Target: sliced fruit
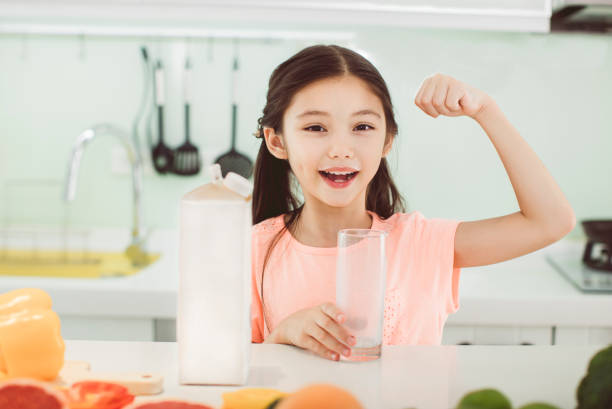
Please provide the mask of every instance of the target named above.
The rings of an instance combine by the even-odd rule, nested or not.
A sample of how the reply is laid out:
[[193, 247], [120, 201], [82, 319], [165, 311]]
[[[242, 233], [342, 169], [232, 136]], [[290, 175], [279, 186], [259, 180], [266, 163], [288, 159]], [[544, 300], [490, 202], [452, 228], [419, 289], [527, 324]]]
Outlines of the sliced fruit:
[[121, 409], [133, 402], [134, 397], [124, 386], [108, 382], [92, 381], [81, 381], [73, 384], [66, 392], [68, 402], [70, 409]]
[[270, 406], [274, 402], [288, 394], [275, 389], [263, 388], [246, 388], [222, 394], [223, 402], [222, 409], [264, 409]]
[[12, 380], [0, 382], [0, 408], [5, 409], [68, 409], [67, 401], [61, 392], [40, 381], [28, 379], [12, 379]]

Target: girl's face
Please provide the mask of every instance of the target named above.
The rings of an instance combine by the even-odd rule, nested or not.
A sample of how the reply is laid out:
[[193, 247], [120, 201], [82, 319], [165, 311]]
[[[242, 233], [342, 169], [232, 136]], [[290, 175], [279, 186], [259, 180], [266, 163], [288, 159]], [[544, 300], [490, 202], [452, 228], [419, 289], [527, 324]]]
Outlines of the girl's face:
[[377, 171], [382, 157], [386, 156], [391, 147], [392, 138], [385, 144], [386, 130], [384, 112], [381, 102], [364, 81], [352, 75], [323, 79], [312, 83], [295, 94], [283, 117], [283, 136], [275, 134], [273, 129], [267, 127], [264, 131], [268, 148], [276, 158], [288, 159], [291, 167], [301, 186], [306, 201], [315, 199], [333, 207], [346, 207], [357, 200], [364, 204], [367, 185], [372, 179]]

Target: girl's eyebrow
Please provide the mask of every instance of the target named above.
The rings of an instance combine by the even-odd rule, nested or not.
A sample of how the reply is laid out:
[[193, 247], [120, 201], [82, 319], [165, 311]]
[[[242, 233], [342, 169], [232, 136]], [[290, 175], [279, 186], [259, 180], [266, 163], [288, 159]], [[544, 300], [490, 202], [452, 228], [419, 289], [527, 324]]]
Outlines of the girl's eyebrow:
[[[298, 115], [297, 117], [300, 118], [308, 116], [315, 116], [319, 115], [324, 116], [331, 116], [328, 112], [316, 110], [308, 110]], [[372, 110], [368, 109], [364, 109], [353, 113], [352, 116], [369, 115], [373, 115], [379, 118], [381, 118], [380, 114]]]

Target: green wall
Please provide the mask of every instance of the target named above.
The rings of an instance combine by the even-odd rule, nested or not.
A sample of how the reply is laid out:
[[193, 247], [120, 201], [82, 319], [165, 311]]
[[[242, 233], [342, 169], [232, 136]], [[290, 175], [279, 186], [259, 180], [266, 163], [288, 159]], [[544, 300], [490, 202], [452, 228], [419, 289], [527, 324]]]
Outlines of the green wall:
[[[519, 210], [501, 162], [486, 135], [473, 120], [466, 118], [429, 118], [412, 103], [423, 78], [435, 72], [443, 72], [478, 87], [491, 94], [553, 174], [574, 207], [578, 218], [612, 218], [612, 74], [612, 36], [577, 34], [538, 34], [368, 28], [358, 30], [355, 45], [373, 58], [391, 90], [400, 132], [391, 160], [395, 178], [411, 208], [420, 210], [428, 217], [444, 217], [470, 220], [496, 216]], [[167, 97], [166, 134], [169, 145], [180, 145], [184, 134], [181, 72], [185, 54], [188, 50], [194, 65], [194, 98], [192, 109], [192, 133], [194, 141], [209, 159], [230, 148], [230, 91], [232, 42], [227, 40], [144, 40], [129, 38], [94, 38], [0, 35], [0, 208], [3, 225], [39, 224], [58, 225], [66, 213], [71, 225], [86, 227], [128, 227], [131, 223], [130, 176], [111, 173], [111, 150], [118, 145], [116, 138], [102, 137], [87, 147], [83, 159], [76, 200], [66, 208], [60, 198], [70, 150], [76, 136], [89, 125], [108, 121], [129, 130], [140, 100], [143, 82], [139, 46], [146, 43], [153, 55], [162, 57], [167, 68]], [[263, 107], [269, 76], [276, 65], [310, 43], [291, 41], [242, 41], [240, 47], [238, 149], [254, 158], [260, 142], [251, 135]], [[146, 174], [144, 189], [145, 224], [149, 227], [176, 227], [178, 219], [178, 203], [182, 194], [207, 181], [207, 176], [185, 177]], [[579, 225], [572, 234], [583, 234]]]

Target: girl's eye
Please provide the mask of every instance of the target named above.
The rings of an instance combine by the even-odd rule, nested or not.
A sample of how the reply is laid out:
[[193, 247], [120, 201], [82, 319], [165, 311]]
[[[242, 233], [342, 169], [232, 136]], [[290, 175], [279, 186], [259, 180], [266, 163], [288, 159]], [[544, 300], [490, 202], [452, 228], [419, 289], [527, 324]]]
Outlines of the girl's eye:
[[[371, 126], [367, 124], [358, 124], [356, 128], [357, 130], [362, 131], [372, 130], [375, 129]], [[325, 129], [318, 125], [313, 125], [306, 128], [304, 129], [306, 130], [311, 130], [317, 132], [325, 131], [323, 130]]]
[[[314, 130], [315, 132], [319, 132], [324, 129], [321, 126], [317, 125], [312, 125], [314, 126], [310, 126], [304, 129], [307, 130]], [[316, 130], [312, 129], [314, 128], [318, 128]]]
[[[361, 124], [356, 127], [357, 128], [362, 128], [357, 130], [363, 131], [375, 129], [373, 127], [367, 124]], [[367, 127], [370, 129], [365, 129], [362, 127]]]

